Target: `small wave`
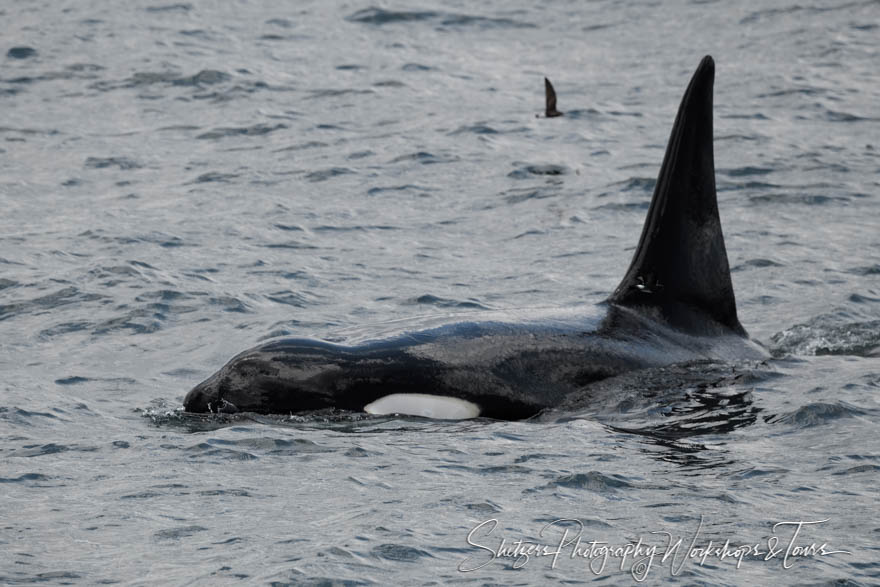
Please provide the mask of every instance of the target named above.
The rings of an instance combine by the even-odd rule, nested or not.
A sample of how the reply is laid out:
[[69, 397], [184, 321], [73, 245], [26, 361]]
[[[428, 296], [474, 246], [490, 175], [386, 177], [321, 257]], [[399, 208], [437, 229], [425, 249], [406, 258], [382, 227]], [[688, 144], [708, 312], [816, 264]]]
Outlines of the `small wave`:
[[587, 473], [580, 473], [561, 476], [541, 487], [525, 490], [524, 493], [531, 493], [550, 489], [565, 488], [579, 490], [585, 490], [602, 494], [612, 494], [624, 489], [629, 489], [634, 486], [619, 475], [607, 475], [594, 470]]
[[78, 376], [69, 376], [69, 377], [57, 379], [53, 382], [58, 385], [74, 385], [89, 382], [90, 380], [89, 378]]
[[147, 12], [156, 13], [175, 12], [188, 12], [193, 9], [193, 5], [189, 3], [175, 3], [175, 4], [147, 6], [144, 10]]
[[[602, 117], [602, 113], [600, 111], [593, 108], [579, 109], [576, 108], [572, 109], [567, 108], [565, 112], [565, 117], [572, 119], [598, 120]], [[608, 154], [605, 150], [592, 153], [592, 155], [603, 154]]]
[[364, 458], [372, 456], [374, 454], [360, 447], [351, 447], [343, 453], [343, 456], [354, 458]]
[[872, 121], [877, 120], [876, 118], [866, 117], [845, 112], [837, 111], [827, 109], [824, 117], [829, 121], [834, 122], [841, 122], [848, 123], [855, 122]]
[[81, 292], [77, 287], [70, 286], [46, 295], [28, 300], [13, 301], [6, 304], [0, 304], [0, 321], [20, 315], [51, 310], [66, 305], [77, 303], [84, 303], [104, 299], [103, 296]]
[[208, 531], [208, 528], [196, 525], [190, 525], [176, 528], [163, 530], [156, 532], [153, 536], [156, 541], [165, 541], [178, 540], [192, 536], [200, 532]]
[[865, 473], [870, 473], [873, 479], [876, 477], [877, 473], [880, 473], [880, 465], [866, 464], [864, 465], [858, 465], [845, 470], [832, 473], [834, 475], [847, 475]]
[[120, 499], [128, 500], [131, 499], [149, 499], [165, 495], [162, 493], [150, 490], [146, 490], [132, 494], [128, 494], [120, 496]]
[[415, 161], [425, 165], [429, 164], [446, 163], [454, 162], [459, 160], [459, 157], [455, 156], [439, 156], [428, 152], [420, 151], [418, 152], [412, 153], [399, 156], [388, 162], [391, 163], [397, 163], [409, 161]]
[[249, 491], [242, 489], [215, 489], [213, 490], [203, 490], [197, 492], [199, 496], [208, 497], [221, 496], [244, 497], [252, 497], [252, 495]]
[[643, 117], [643, 114], [639, 112], [615, 111], [608, 111], [607, 114], [614, 116], [636, 117], [638, 118]]
[[21, 457], [30, 458], [70, 451], [87, 452], [94, 452], [99, 449], [96, 447], [49, 443], [44, 445], [28, 445], [18, 450], [13, 451], [7, 455], [13, 457]]
[[4, 421], [17, 426], [32, 426], [42, 418], [46, 418], [50, 420], [57, 420], [61, 418], [54, 414], [47, 412], [37, 412], [15, 407], [10, 408], [5, 406], [0, 408], [0, 421]]
[[178, 77], [169, 81], [174, 85], [181, 86], [191, 86], [212, 85], [228, 81], [233, 78], [231, 75], [221, 71], [215, 70], [202, 70], [191, 76]]
[[397, 80], [379, 80], [372, 85], [375, 87], [384, 87], [399, 88], [406, 87], [406, 84]]
[[463, 301], [439, 297], [430, 294], [426, 294], [415, 298], [408, 300], [409, 304], [427, 305], [443, 308], [460, 308], [488, 310], [492, 309], [473, 299]]
[[8, 58], [19, 59], [25, 59], [32, 58], [37, 56], [37, 52], [35, 48], [24, 46], [20, 46], [16, 47], [13, 47], [8, 50], [6, 55]]
[[[75, 70], [68, 68], [62, 71], [48, 72], [32, 76], [23, 76], [12, 78], [8, 78], [1, 80], [6, 83], [21, 85], [23, 86], [40, 82], [85, 79], [95, 79], [96, 76], [90, 72], [83, 74], [81, 70]], [[20, 91], [20, 89], [9, 88], [10, 95], [14, 95]]]
[[760, 20], [777, 17], [777, 16], [790, 14], [804, 10], [804, 8], [798, 5], [793, 5], [793, 6], [782, 8], [767, 9], [755, 11], [742, 18], [739, 22], [739, 24], [744, 25], [752, 24]]
[[306, 438], [296, 438], [291, 440], [279, 438], [263, 437], [253, 437], [232, 440], [222, 439], [210, 439], [208, 443], [219, 446], [228, 446], [255, 451], [265, 454], [278, 455], [296, 455], [335, 452], [335, 448], [324, 446]]
[[355, 174], [355, 171], [351, 169], [342, 167], [332, 167], [332, 168], [321, 170], [311, 172], [305, 175], [306, 179], [312, 182], [319, 182], [343, 175]]
[[0, 484], [7, 483], [12, 483], [33, 484], [39, 482], [51, 481], [51, 477], [37, 473], [26, 473], [16, 477], [6, 478], [0, 477]]
[[12, 133], [21, 134], [27, 136], [52, 136], [60, 134], [60, 131], [53, 129], [49, 130], [26, 128], [17, 128], [4, 126], [0, 126], [0, 133]]
[[273, 25], [282, 28], [288, 29], [295, 28], [295, 23], [289, 19], [283, 18], [273, 18], [266, 21], [265, 20], [265, 24]]
[[829, 423], [840, 419], [864, 415], [865, 412], [854, 406], [841, 402], [831, 403], [817, 402], [805, 405], [792, 412], [768, 419], [768, 423], [782, 423], [791, 425], [798, 428], [809, 428]]
[[318, 247], [309, 243], [306, 243], [298, 241], [288, 241], [280, 243], [273, 243], [262, 245], [261, 246], [266, 248], [273, 249], [309, 250], [316, 250]]
[[134, 334], [150, 334], [159, 331], [162, 327], [162, 322], [166, 317], [163, 315], [159, 315], [148, 309], [145, 308], [132, 310], [122, 316], [105, 320], [95, 324], [92, 332], [96, 335], [105, 335], [121, 331], [127, 330]]
[[463, 507], [468, 510], [475, 513], [475, 515], [490, 517], [503, 511], [502, 507], [487, 501], [485, 502], [463, 504]]
[[807, 323], [797, 325], [775, 334], [771, 338], [771, 351], [776, 357], [789, 354], [802, 355], [850, 355], [866, 357], [880, 356], [880, 320], [864, 322], [841, 322], [832, 316], [824, 315], [816, 318]]
[[617, 26], [618, 26], [622, 23], [613, 23], [597, 24], [586, 26], [581, 29], [584, 32], [593, 32], [603, 30]]
[[409, 22], [436, 19], [440, 13], [432, 11], [398, 11], [386, 10], [375, 7], [371, 7], [360, 10], [346, 17], [347, 21], [376, 25], [382, 25], [403, 22]]
[[371, 549], [371, 554], [376, 557], [391, 561], [398, 562], [414, 563], [423, 558], [434, 558], [428, 552], [405, 545], [393, 544], [392, 543], [379, 545]]
[[522, 233], [516, 235], [510, 240], [516, 240], [527, 237], [532, 236], [543, 236], [548, 234], [547, 231], [532, 229], [533, 230], [528, 230]]
[[171, 86], [191, 87], [198, 88], [209, 85], [213, 85], [226, 82], [233, 78], [230, 74], [217, 70], [201, 70], [197, 73], [187, 76], [172, 72], [137, 72], [122, 81], [99, 81], [93, 84], [92, 88], [101, 91], [147, 87], [156, 84]]
[[504, 191], [500, 194], [507, 204], [518, 204], [527, 200], [551, 198], [557, 196], [561, 193], [559, 187], [551, 185], [552, 186], [541, 186], [533, 188], [516, 188]]
[[401, 68], [402, 71], [412, 72], [415, 71], [430, 71], [435, 68], [429, 66], [417, 63], [405, 63]]
[[236, 178], [240, 176], [239, 174], [214, 172], [209, 172], [201, 175], [196, 178], [193, 183], [231, 183]]
[[313, 232], [365, 232], [377, 230], [381, 231], [394, 230], [398, 230], [399, 228], [395, 226], [385, 225], [364, 225], [342, 226], [321, 225], [313, 228]]
[[355, 95], [374, 94], [376, 91], [369, 89], [322, 89], [320, 90], [313, 90], [306, 99], [330, 98], [349, 95]]
[[749, 201], [754, 204], [790, 204], [819, 206], [849, 202], [850, 198], [843, 196], [829, 196], [817, 194], [767, 194], [763, 195], [750, 196]]
[[117, 167], [121, 170], [141, 169], [143, 165], [127, 157], [110, 157], [106, 158], [88, 157], [85, 162], [85, 168], [100, 169], [107, 168], [113, 166]]
[[279, 149], [274, 152], [295, 151], [308, 149], [325, 147], [329, 146], [328, 144], [323, 142], [317, 141], [308, 141], [308, 142], [290, 146]]
[[869, 303], [876, 303], [880, 302], [880, 298], [854, 293], [849, 296], [848, 300], [852, 302], [862, 304]]
[[452, 136], [462, 134], [475, 134], [479, 135], [494, 134], [498, 134], [498, 131], [486, 124], [477, 124], [473, 125], [467, 125], [461, 126], [455, 130], [450, 132], [449, 135]]
[[288, 291], [279, 291], [266, 296], [267, 299], [274, 302], [299, 308], [304, 308], [316, 305], [317, 296], [310, 294], [304, 294]]
[[[602, 204], [593, 208], [593, 210], [627, 211], [638, 210], [647, 210], [651, 203], [647, 200], [635, 202], [614, 202]], [[603, 197], [611, 194], [602, 194]]]
[[762, 258], [755, 258], [757, 259], [752, 259], [731, 268], [731, 272], [736, 272], [754, 268], [783, 267], [784, 265], [768, 259]]
[[859, 267], [854, 267], [846, 271], [849, 273], [862, 276], [876, 275], [880, 275], [880, 264], [875, 264], [875, 265]]
[[516, 179], [526, 179], [535, 176], [548, 176], [552, 177], [557, 176], [566, 175], [570, 173], [570, 168], [563, 165], [549, 164], [538, 164], [514, 163], [517, 168], [506, 176]]
[[355, 151], [354, 153], [350, 153], [345, 157], [350, 161], [356, 161], [359, 159], [366, 159], [367, 157], [371, 157], [376, 154], [368, 149], [364, 151]]
[[421, 196], [424, 192], [431, 191], [431, 188], [428, 188], [413, 184], [405, 184], [405, 185], [378, 187], [374, 187], [367, 190], [367, 195], [375, 196], [389, 192], [413, 191], [418, 192]]
[[245, 451], [223, 448], [218, 448], [211, 444], [203, 442], [185, 449], [189, 456], [194, 457], [218, 457], [224, 460], [234, 460], [238, 461], [249, 460], [257, 460], [258, 456]]
[[749, 166], [745, 166], [745, 167], [729, 169], [719, 169], [718, 171], [732, 177], [738, 177], [758, 175], [764, 175], [772, 173], [775, 171], [774, 169]]
[[442, 27], [464, 27], [473, 26], [481, 28], [536, 28], [534, 24], [517, 21], [505, 18], [496, 18], [455, 13], [448, 13], [437, 11], [402, 11], [388, 10], [376, 7], [370, 7], [358, 11], [346, 17], [347, 21], [378, 26], [408, 22], [435, 22]]
[[650, 177], [632, 177], [626, 180], [610, 184], [608, 187], [614, 189], [614, 193], [620, 192], [639, 191], [647, 193], [651, 193], [654, 189], [656, 184], [656, 178]]
[[720, 118], [729, 119], [739, 119], [762, 120], [769, 120], [769, 118], [760, 112], [758, 112], [751, 114], [740, 114], [736, 113], [732, 114], [721, 115]]
[[817, 96], [826, 94], [829, 91], [824, 88], [812, 87], [800, 87], [796, 88], [789, 88], [758, 94], [756, 97], [760, 99], [767, 98], [783, 97], [800, 95], [807, 96]]
[[511, 464], [507, 465], [487, 466], [448, 465], [442, 465], [437, 468], [441, 469], [448, 470], [466, 471], [478, 475], [511, 475], [524, 476], [532, 472], [532, 469], [518, 464]]
[[279, 130], [288, 128], [286, 124], [269, 125], [264, 123], [261, 123], [246, 127], [224, 127], [215, 129], [197, 136], [196, 139], [207, 140], [213, 140], [236, 136], [262, 136]]
[[274, 227], [284, 231], [299, 232], [305, 232], [304, 228], [298, 225], [273, 224]]

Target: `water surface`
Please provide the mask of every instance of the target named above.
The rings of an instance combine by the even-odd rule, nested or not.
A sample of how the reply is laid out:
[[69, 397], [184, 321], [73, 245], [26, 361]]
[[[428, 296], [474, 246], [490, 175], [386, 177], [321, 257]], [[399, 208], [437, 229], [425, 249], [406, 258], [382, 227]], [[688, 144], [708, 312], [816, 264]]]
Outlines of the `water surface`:
[[[828, 520], [803, 529], [800, 542], [852, 553], [801, 557], [787, 570], [781, 557], [653, 562], [649, 582], [676, 584], [876, 584], [879, 576], [877, 507], [880, 296], [878, 2], [762, 3], [672, 2], [424, 2], [418, 5], [323, 2], [146, 2], [9, 2], [0, 7], [0, 390], [0, 583], [277, 584], [541, 584], [547, 581], [632, 583], [632, 561], [559, 557], [487, 559], [489, 551], [467, 543], [467, 534], [488, 520], [473, 541], [495, 549], [501, 539], [555, 544], [564, 532], [557, 519], [579, 520], [585, 542], [664, 544], [663, 531], [688, 543], [767, 544], [777, 522]], [[634, 252], [679, 98], [702, 55], [716, 57], [715, 149], [720, 208], [741, 322], [776, 358], [736, 369], [688, 367], [614, 383], [578, 414], [540, 422], [436, 421], [363, 417], [185, 417], [178, 412], [185, 392], [243, 349], [282, 335], [328, 337], [401, 318], [535, 307], [591, 306], [612, 292]], [[543, 76], [554, 81], [564, 118], [543, 119]], [[786, 545], [792, 527], [782, 525], [775, 534]]]

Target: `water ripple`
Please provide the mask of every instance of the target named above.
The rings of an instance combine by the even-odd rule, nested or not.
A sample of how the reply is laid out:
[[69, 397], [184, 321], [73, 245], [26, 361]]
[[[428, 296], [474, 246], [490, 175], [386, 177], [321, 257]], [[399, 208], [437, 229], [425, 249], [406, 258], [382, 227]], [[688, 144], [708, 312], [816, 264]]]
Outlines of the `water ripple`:
[[776, 357], [788, 354], [803, 355], [850, 355], [866, 357], [880, 356], [880, 320], [861, 322], [845, 322], [835, 316], [823, 315], [815, 318], [806, 323], [797, 325], [775, 334], [771, 338], [771, 350]]
[[371, 549], [371, 554], [376, 557], [395, 562], [414, 563], [423, 558], [434, 558], [427, 552], [419, 549], [404, 545], [390, 543], [377, 546]]
[[564, 488], [589, 491], [602, 494], [613, 494], [622, 489], [630, 489], [635, 487], [630, 483], [622, 475], [606, 475], [597, 471], [591, 471], [587, 473], [570, 474], [561, 476], [541, 487], [525, 490], [524, 493], [530, 493], [548, 489]]
[[827, 424], [840, 419], [865, 415], [864, 411], [854, 406], [849, 405], [843, 402], [830, 403], [820, 402], [815, 402], [804, 405], [793, 411], [767, 420], [771, 422], [787, 424], [797, 428], [810, 428]]
[[17, 59], [25, 59], [32, 58], [37, 56], [37, 50], [31, 47], [21, 46], [18, 47], [13, 47], [8, 50], [6, 56], [10, 58]]
[[110, 157], [104, 158], [88, 157], [85, 162], [85, 168], [102, 169], [114, 166], [121, 170], [141, 169], [143, 165], [127, 157]]
[[545, 176], [554, 177], [568, 174], [572, 171], [567, 167], [563, 165], [549, 164], [530, 164], [517, 162], [513, 164], [518, 168], [508, 173], [508, 177], [516, 179], [527, 179], [533, 176]]
[[505, 18], [496, 18], [438, 11], [402, 11], [388, 10], [377, 7], [370, 7], [358, 11], [346, 17], [348, 21], [378, 26], [408, 22], [434, 22], [440, 27], [466, 27], [473, 26], [481, 28], [535, 28], [534, 24], [517, 21]]
[[411, 304], [428, 305], [443, 308], [478, 309], [485, 310], [492, 309], [474, 299], [464, 300], [459, 300], [444, 298], [430, 294], [426, 294], [406, 301]]
[[288, 128], [286, 124], [267, 125], [269, 124], [260, 123], [246, 127], [226, 127], [214, 129], [210, 131], [196, 136], [197, 139], [208, 140], [214, 140], [237, 136], [262, 136], [279, 130]]

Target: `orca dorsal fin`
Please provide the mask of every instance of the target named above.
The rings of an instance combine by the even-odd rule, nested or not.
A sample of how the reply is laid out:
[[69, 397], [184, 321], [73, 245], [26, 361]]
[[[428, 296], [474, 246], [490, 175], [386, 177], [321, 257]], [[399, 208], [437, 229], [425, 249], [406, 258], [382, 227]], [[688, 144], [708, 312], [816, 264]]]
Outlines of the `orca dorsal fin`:
[[545, 87], [545, 115], [547, 118], [561, 116], [564, 114], [556, 109], [557, 99], [555, 91], [551, 83], [548, 78], [544, 77]]
[[735, 300], [717, 205], [713, 148], [713, 100], [714, 60], [707, 55], [700, 63], [690, 82], [679, 107], [638, 246], [629, 268], [620, 284], [609, 299], [611, 303], [651, 311], [676, 328], [699, 334], [718, 331], [718, 324], [746, 337], [746, 333], [738, 321]]

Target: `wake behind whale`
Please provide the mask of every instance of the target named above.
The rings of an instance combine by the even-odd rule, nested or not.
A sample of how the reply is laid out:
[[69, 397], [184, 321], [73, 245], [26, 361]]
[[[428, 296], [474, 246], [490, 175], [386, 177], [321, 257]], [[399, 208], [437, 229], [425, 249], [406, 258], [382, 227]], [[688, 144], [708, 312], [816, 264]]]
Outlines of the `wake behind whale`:
[[604, 379], [641, 369], [702, 360], [722, 361], [765, 358], [765, 350], [750, 340], [739, 322], [718, 211], [715, 184], [712, 120], [714, 61], [707, 55], [695, 71], [679, 107], [636, 253], [619, 286], [607, 300], [590, 311], [492, 312], [468, 315], [468, 321], [449, 321], [414, 330], [405, 328], [351, 346], [304, 338], [280, 339], [243, 352], [187, 394], [183, 406], [189, 412], [247, 412], [289, 414], [325, 408], [459, 418], [479, 416], [501, 419], [521, 419], [564, 404], [574, 393]]

